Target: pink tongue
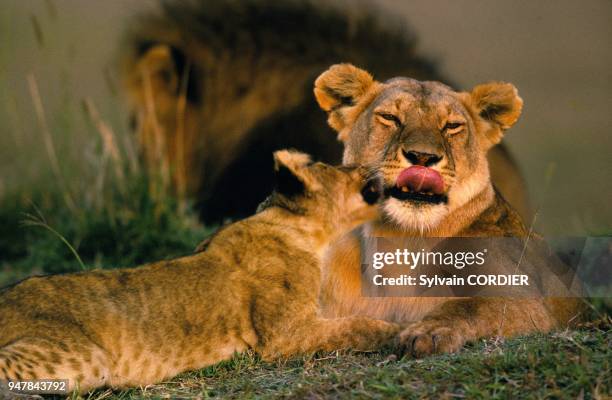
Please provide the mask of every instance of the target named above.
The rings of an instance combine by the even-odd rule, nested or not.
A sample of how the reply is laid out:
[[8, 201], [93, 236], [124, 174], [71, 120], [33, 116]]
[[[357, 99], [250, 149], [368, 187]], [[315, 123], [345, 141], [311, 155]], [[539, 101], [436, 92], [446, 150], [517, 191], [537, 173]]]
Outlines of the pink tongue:
[[399, 189], [404, 186], [408, 187], [411, 191], [420, 192], [431, 192], [435, 194], [443, 194], [444, 189], [444, 185], [442, 177], [436, 170], [422, 166], [412, 166], [402, 171], [396, 181], [396, 185]]

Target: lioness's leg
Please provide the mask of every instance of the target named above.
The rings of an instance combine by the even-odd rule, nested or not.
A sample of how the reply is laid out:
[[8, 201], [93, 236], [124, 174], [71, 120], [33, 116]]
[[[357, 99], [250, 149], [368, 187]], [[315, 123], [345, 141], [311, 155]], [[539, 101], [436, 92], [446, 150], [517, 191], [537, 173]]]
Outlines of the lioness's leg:
[[105, 353], [94, 344], [89, 342], [85, 339], [81, 341], [72, 341], [48, 339], [33, 337], [26, 337], [0, 348], [0, 380], [68, 380], [67, 390], [72, 391], [77, 389], [81, 391], [87, 390], [102, 386], [108, 383], [109, 374], [108, 361]]
[[345, 317], [347, 318], [327, 319], [320, 318], [307, 323], [284, 340], [282, 345], [271, 351], [264, 351], [264, 357], [268, 356], [281, 355], [287, 356], [299, 353], [310, 353], [318, 351], [331, 351], [340, 349], [375, 350], [393, 343], [400, 330], [399, 325], [380, 320], [371, 319], [366, 317]]
[[[420, 321], [410, 325], [401, 332], [399, 339], [401, 348], [406, 352], [416, 357], [437, 353], [453, 352], [458, 350], [467, 342], [473, 341], [483, 337], [501, 336], [505, 337], [536, 332], [546, 332], [561, 326], [565, 322], [555, 318], [543, 300], [539, 299], [483, 298], [464, 298], [451, 300], [442, 304], [433, 310]], [[563, 299], [574, 303], [574, 299]]]

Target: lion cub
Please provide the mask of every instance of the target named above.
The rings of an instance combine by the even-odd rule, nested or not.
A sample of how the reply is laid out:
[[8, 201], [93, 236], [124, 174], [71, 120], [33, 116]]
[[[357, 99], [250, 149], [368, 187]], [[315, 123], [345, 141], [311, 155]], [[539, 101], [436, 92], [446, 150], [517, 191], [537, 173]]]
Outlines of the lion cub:
[[375, 349], [393, 340], [399, 330], [398, 325], [363, 317], [326, 319], [319, 316], [318, 299], [323, 251], [333, 240], [376, 216], [375, 194], [362, 192], [364, 185], [357, 168], [336, 168], [320, 163], [311, 163], [308, 155], [287, 151], [275, 152], [277, 189], [261, 206], [256, 215], [228, 226], [217, 233], [199, 254], [168, 261], [159, 262], [136, 268], [30, 278], [0, 293], [0, 379], [69, 379], [69, 389], [87, 390], [102, 386], [119, 387], [151, 384], [185, 371], [204, 367], [229, 358], [236, 352], [253, 349], [267, 359], [300, 353], [343, 348]]

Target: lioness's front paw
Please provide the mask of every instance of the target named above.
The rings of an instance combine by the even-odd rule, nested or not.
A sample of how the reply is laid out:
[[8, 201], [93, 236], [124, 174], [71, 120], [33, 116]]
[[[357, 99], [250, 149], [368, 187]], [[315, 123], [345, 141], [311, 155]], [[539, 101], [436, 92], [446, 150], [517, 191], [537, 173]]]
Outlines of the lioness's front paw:
[[458, 326], [454, 325], [447, 320], [427, 320], [414, 323], [405, 328], [399, 335], [399, 349], [402, 355], [408, 354], [418, 358], [433, 354], [447, 353], [456, 352], [466, 343], [467, 339]]

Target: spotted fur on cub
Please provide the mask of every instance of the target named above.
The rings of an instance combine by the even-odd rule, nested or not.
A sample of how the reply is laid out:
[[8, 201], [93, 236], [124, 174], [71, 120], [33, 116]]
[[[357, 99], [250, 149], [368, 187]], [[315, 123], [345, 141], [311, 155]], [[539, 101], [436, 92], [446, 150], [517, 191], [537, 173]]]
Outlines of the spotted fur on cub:
[[364, 350], [375, 349], [392, 341], [399, 331], [398, 325], [365, 317], [325, 318], [320, 316], [318, 301], [321, 273], [322, 255], [332, 240], [378, 214], [370, 193], [366, 202], [361, 192], [364, 186], [361, 169], [345, 167], [336, 168], [320, 163], [311, 163], [308, 155], [280, 150], [275, 154], [277, 189], [251, 218], [229, 225], [219, 232], [195, 255], [133, 268], [30, 278], [0, 292], [0, 380], [49, 379], [68, 379], [70, 388], [84, 391], [103, 386], [117, 387], [144, 386], [169, 378], [181, 372], [204, 367], [229, 358], [235, 353], [251, 349], [268, 359], [321, 350], [352, 348]]

